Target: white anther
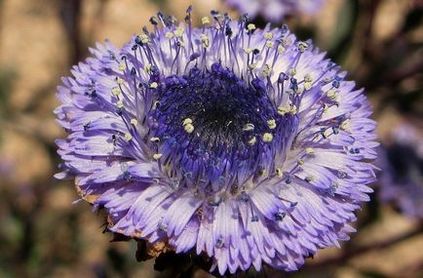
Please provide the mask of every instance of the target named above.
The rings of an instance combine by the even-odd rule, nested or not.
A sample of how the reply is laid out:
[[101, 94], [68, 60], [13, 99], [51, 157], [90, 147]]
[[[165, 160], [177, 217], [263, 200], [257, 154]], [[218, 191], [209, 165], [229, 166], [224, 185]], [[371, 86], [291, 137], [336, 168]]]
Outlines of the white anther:
[[306, 74], [304, 77], [304, 82], [312, 82], [313, 80], [310, 74]]
[[121, 85], [125, 82], [124, 81], [122, 78], [118, 77], [116, 77], [116, 80], [117, 84]]
[[350, 119], [347, 119], [343, 121], [340, 126], [340, 129], [345, 131], [349, 131], [351, 127], [351, 123]]
[[148, 74], [152, 73], [151, 72], [152, 65], [150, 64], [146, 64], [144, 67], [144, 71]]
[[256, 68], [257, 67], [257, 63], [251, 63], [253, 64], [249, 64], [248, 67], [251, 71], [252, 70]]
[[289, 108], [284, 106], [279, 106], [277, 110], [279, 112], [277, 113], [283, 116], [289, 112]]
[[275, 129], [277, 125], [276, 126], [276, 122], [275, 119], [271, 119], [267, 121], [267, 124], [270, 129]]
[[266, 77], [270, 76], [272, 72], [272, 70], [268, 64], [265, 64], [262, 71], [263, 75]]
[[155, 89], [158, 87], [158, 83], [157, 82], [153, 82], [150, 84], [150, 88]]
[[137, 36], [142, 40], [140, 41], [144, 44], [148, 44], [146, 43], [150, 42], [150, 39], [148, 35], [144, 33], [141, 34]]
[[248, 140], [247, 144], [248, 142], [248, 145], [252, 146], [256, 144], [257, 140], [255, 136], [253, 137], [249, 140]]
[[133, 117], [130, 121], [131, 124], [135, 126], [138, 125], [138, 120], [134, 118]]
[[185, 125], [184, 124], [184, 129], [187, 133], [191, 134], [194, 130], [194, 126], [190, 123]]
[[311, 175], [308, 176], [304, 179], [309, 182], [311, 182], [315, 180], [315, 177]]
[[166, 31], [165, 37], [168, 39], [172, 39], [174, 36], [173, 32], [168, 31], [167, 33]]
[[155, 153], [157, 154], [153, 154], [153, 159], [155, 160], [159, 160], [162, 156], [162, 154], [160, 153]]
[[291, 105], [290, 108], [289, 112], [294, 115], [297, 113], [297, 107], [295, 105]]
[[192, 119], [188, 118], [187, 118], [183, 120], [182, 125], [184, 126], [188, 124], [192, 124], [193, 123]]
[[120, 62], [119, 66], [118, 67], [119, 71], [124, 71], [126, 69], [126, 65], [125, 62]]
[[182, 37], [184, 33], [184, 31], [185, 31], [183, 27], [178, 27], [174, 32], [175, 36], [178, 37]]
[[312, 85], [312, 82], [305, 82], [304, 85], [304, 89], [307, 90], [311, 89]]
[[273, 134], [271, 133], [264, 133], [262, 137], [263, 141], [267, 143], [272, 141], [273, 139]]
[[200, 39], [204, 48], [210, 47], [209, 46], [209, 39], [207, 35], [205, 34], [201, 34], [200, 37]]
[[210, 24], [210, 20], [209, 17], [206, 16], [202, 18], [201, 21], [203, 25], [207, 25]]
[[265, 46], [268, 48], [273, 48], [274, 44], [274, 42], [270, 41], [266, 41]]
[[256, 29], [256, 28], [255, 24], [251, 23], [247, 25], [247, 29], [248, 31], [252, 31]]
[[337, 91], [331, 89], [327, 91], [326, 94], [330, 99], [335, 100], [337, 97]]
[[306, 154], [308, 154], [309, 155], [314, 153], [314, 149], [311, 147], [307, 147], [305, 150]]
[[282, 169], [281, 168], [277, 168], [276, 167], [275, 172], [278, 177], [282, 177], [283, 175]]
[[119, 87], [116, 87], [112, 88], [112, 94], [116, 96], [117, 96], [121, 94], [121, 91]]
[[150, 143], [151, 142], [155, 143], [160, 142], [160, 138], [158, 137], [151, 137], [150, 139]]
[[241, 130], [246, 131], [250, 131], [254, 130], [255, 127], [254, 124], [248, 123], [243, 127], [243, 129]]
[[264, 38], [267, 40], [271, 40], [273, 37], [273, 33], [269, 32], [265, 32], [267, 33], [264, 33]]
[[249, 54], [253, 52], [253, 49], [251, 48], [244, 48], [244, 52], [247, 54]]
[[119, 109], [124, 107], [123, 101], [122, 100], [118, 100], [116, 103], [116, 107], [119, 108]]
[[128, 142], [132, 140], [133, 137], [132, 136], [130, 133], [125, 133], [124, 138], [124, 140]]
[[300, 41], [298, 43], [298, 50], [302, 53], [306, 52], [304, 51], [307, 50], [308, 46], [308, 44], [306, 42]]

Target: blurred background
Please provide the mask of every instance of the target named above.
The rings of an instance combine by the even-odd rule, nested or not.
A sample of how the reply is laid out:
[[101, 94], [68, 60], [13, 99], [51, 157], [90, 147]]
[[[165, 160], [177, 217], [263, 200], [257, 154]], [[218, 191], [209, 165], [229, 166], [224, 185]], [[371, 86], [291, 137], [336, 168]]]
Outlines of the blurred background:
[[[62, 75], [69, 75], [70, 67], [88, 55], [88, 47], [107, 38], [119, 47], [148, 23], [149, 16], [160, 10], [182, 19], [188, 5], [193, 3], [195, 19], [208, 14], [211, 9], [228, 10], [236, 17], [237, 11], [219, 0], [202, 1], [160, 0], [0, 0], [0, 277], [173, 277], [171, 273], [153, 271], [154, 261], [137, 262], [135, 258], [136, 242], [111, 242], [112, 236], [104, 232], [104, 216], [91, 211], [90, 206], [82, 202], [72, 204], [78, 197], [72, 183], [55, 180], [52, 176], [57, 170], [58, 159], [54, 140], [65, 136], [64, 132], [55, 122], [53, 110], [58, 104], [54, 93]], [[379, 122], [378, 133], [382, 143], [379, 167], [390, 171], [381, 171], [371, 202], [365, 205], [356, 224], [358, 231], [342, 249], [330, 249], [321, 251], [313, 258], [308, 259], [306, 266], [295, 274], [282, 274], [268, 270], [259, 274], [250, 272], [249, 277], [423, 277], [423, 183], [423, 0], [327, 0], [321, 10], [312, 15], [297, 14], [288, 17], [283, 21], [302, 39], [310, 38], [333, 59], [349, 72], [349, 78], [356, 81], [359, 87], [364, 87], [374, 107], [374, 118]], [[197, 272], [195, 277], [209, 277], [203, 272]], [[257, 18], [257, 24], [262, 24], [263, 18]]]

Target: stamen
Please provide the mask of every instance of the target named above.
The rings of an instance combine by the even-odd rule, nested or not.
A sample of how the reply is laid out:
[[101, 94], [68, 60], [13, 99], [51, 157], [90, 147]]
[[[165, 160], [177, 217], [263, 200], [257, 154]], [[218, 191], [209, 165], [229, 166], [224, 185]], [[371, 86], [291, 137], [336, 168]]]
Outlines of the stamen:
[[162, 156], [162, 154], [160, 153], [155, 153], [157, 154], [153, 154], [153, 159], [155, 160], [159, 160]]
[[243, 129], [241, 130], [246, 131], [250, 131], [254, 130], [255, 127], [254, 124], [248, 123], [243, 127]]
[[277, 125], [276, 126], [276, 122], [275, 119], [271, 119], [267, 121], [268, 127], [271, 129], [275, 129]]
[[138, 120], [134, 118], [133, 117], [130, 121], [131, 124], [135, 126], [139, 125], [138, 124]]
[[271, 142], [273, 139], [273, 134], [271, 133], [264, 133], [262, 137], [263, 141], [267, 143]]
[[124, 138], [124, 140], [128, 142], [132, 140], [133, 138], [131, 134], [129, 133], [125, 133]]
[[201, 21], [203, 25], [207, 25], [210, 24], [210, 18], [206, 16], [202, 18]]

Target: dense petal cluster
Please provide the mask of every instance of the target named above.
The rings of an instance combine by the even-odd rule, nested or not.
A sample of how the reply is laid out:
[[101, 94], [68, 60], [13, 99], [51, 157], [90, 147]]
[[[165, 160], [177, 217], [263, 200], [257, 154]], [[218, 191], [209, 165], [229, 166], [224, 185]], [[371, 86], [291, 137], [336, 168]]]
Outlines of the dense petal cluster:
[[423, 140], [421, 136], [413, 125], [407, 123], [403, 123], [391, 133], [390, 142], [384, 145], [381, 152], [382, 153], [379, 165], [383, 170], [380, 181], [380, 194], [382, 201], [389, 202], [394, 202], [405, 215], [412, 217], [423, 218]]
[[280, 22], [285, 16], [295, 14], [313, 14], [317, 12], [324, 4], [325, 0], [251, 0], [247, 1], [243, 0], [224, 0], [228, 5], [238, 10], [240, 13], [245, 14], [245, 13], [253, 17], [260, 16], [269, 21], [276, 22]]
[[159, 14], [151, 18], [152, 32], [145, 29], [120, 50], [107, 42], [90, 51], [94, 56], [72, 68], [72, 77], [66, 77], [57, 92], [62, 105], [56, 109], [57, 119], [70, 135], [65, 140], [58, 140], [59, 152], [63, 160], [63, 172], [57, 177], [74, 176], [80, 196], [95, 206], [107, 209], [110, 231], [146, 240], [159, 252], [171, 249], [177, 252], [191, 252], [210, 258], [220, 274], [254, 267], [259, 271], [263, 264], [289, 271], [295, 270], [304, 263], [304, 258], [314, 254], [318, 249], [338, 245], [338, 240], [348, 240], [348, 233], [355, 230], [348, 224], [356, 219], [354, 213], [363, 201], [368, 201], [369, 183], [374, 181], [374, 167], [368, 162], [375, 158], [375, 123], [369, 118], [371, 111], [362, 90], [356, 90], [354, 82], [344, 80], [347, 75], [309, 42], [298, 41], [286, 27], [260, 30], [243, 18], [237, 21], [224, 14], [212, 11], [211, 16], [202, 18], [202, 27], [194, 28], [191, 24], [190, 8], [184, 22], [177, 23], [174, 18]]

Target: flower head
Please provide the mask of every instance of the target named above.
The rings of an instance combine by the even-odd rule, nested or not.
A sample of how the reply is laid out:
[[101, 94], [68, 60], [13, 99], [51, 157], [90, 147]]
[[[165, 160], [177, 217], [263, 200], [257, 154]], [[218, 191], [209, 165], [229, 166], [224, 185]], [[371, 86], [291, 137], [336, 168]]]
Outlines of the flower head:
[[290, 15], [299, 13], [306, 14], [312, 14], [317, 12], [324, 4], [324, 0], [253, 0], [249, 1], [241, 0], [224, 0], [228, 5], [235, 8], [241, 13], [246, 13], [253, 17], [259, 16], [263, 16], [266, 20], [274, 22], [280, 22], [286, 15]]
[[338, 241], [348, 239], [348, 233], [355, 230], [348, 224], [356, 219], [354, 213], [371, 191], [366, 185], [374, 180], [373, 166], [368, 161], [375, 158], [375, 123], [368, 118], [371, 112], [362, 91], [354, 89], [355, 83], [344, 80], [345, 74], [309, 42], [298, 41], [286, 27], [260, 30], [243, 18], [236, 22], [224, 14], [212, 11], [211, 18], [203, 18], [203, 27], [192, 28], [190, 8], [183, 23], [177, 23], [173, 18], [159, 14], [151, 18], [153, 31], [144, 30], [120, 50], [107, 42], [92, 50], [93, 57], [72, 68], [73, 76], [64, 78], [58, 94], [62, 104], [56, 111], [59, 121], [69, 133], [68, 139], [58, 141], [59, 153], [64, 161], [62, 176], [74, 176], [81, 197], [98, 207], [104, 207], [109, 213], [109, 231], [147, 240], [157, 251], [191, 252], [208, 256], [221, 273], [245, 270], [252, 266], [259, 270], [264, 263], [279, 269], [295, 270], [304, 263], [304, 258], [325, 247], [338, 245]]
[[383, 170], [380, 181], [380, 194], [382, 201], [389, 202], [394, 202], [405, 215], [412, 217], [423, 218], [423, 205], [422, 201], [423, 197], [423, 140], [414, 126], [407, 123], [403, 123], [391, 133], [391, 142], [385, 145], [381, 153], [380, 166]]

